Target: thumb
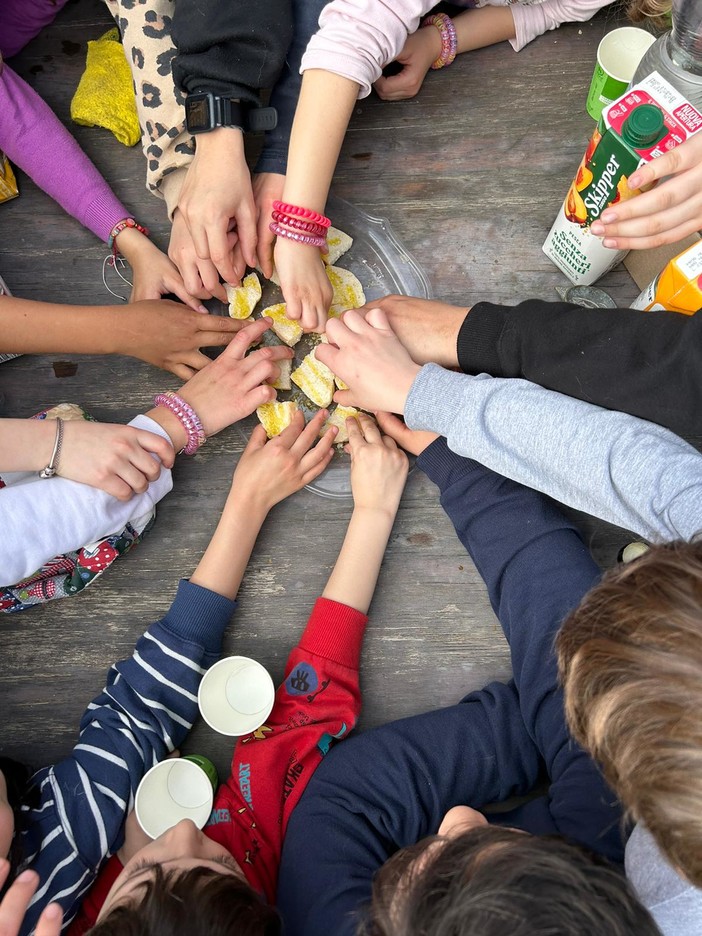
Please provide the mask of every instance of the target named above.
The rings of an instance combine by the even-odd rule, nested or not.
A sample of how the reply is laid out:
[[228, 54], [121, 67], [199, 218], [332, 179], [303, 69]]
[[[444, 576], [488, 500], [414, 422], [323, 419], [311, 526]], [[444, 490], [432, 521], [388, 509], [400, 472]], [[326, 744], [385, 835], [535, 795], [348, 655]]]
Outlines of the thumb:
[[386, 314], [381, 308], [375, 307], [370, 309], [365, 318], [368, 323], [375, 328], [388, 331], [394, 334], [391, 327]]
[[247, 453], [253, 452], [262, 449], [267, 442], [267, 434], [263, 425], [259, 424], [254, 429], [247, 444], [245, 451]]

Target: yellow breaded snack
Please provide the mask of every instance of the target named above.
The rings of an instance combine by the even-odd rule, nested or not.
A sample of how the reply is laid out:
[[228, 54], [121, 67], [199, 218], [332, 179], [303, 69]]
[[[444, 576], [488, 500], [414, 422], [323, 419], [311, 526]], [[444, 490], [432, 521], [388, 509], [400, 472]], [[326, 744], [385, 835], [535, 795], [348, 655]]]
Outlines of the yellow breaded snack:
[[328, 253], [322, 253], [322, 258], [326, 264], [331, 265], [335, 264], [339, 258], [349, 250], [353, 243], [353, 239], [348, 235], [340, 230], [333, 227], [328, 228], [327, 239]]
[[357, 308], [365, 304], [365, 295], [361, 284], [357, 277], [349, 271], [335, 266], [327, 266], [326, 271], [333, 288], [332, 308], [337, 307], [341, 311], [353, 308]]
[[292, 359], [282, 359], [277, 362], [280, 372], [280, 374], [276, 381], [272, 382], [271, 386], [278, 390], [291, 390], [291, 381]]
[[268, 307], [262, 311], [261, 315], [272, 319], [272, 329], [279, 339], [292, 348], [299, 341], [303, 334], [303, 329], [299, 322], [289, 319], [286, 314], [286, 303], [280, 303]]
[[338, 427], [339, 431], [334, 441], [336, 444], [348, 442], [348, 432], [345, 421], [349, 418], [357, 418], [359, 414], [359, 410], [353, 407], [348, 407], [337, 405], [326, 421], [323, 427], [322, 432], [326, 431], [329, 426], [334, 426]]
[[260, 282], [256, 273], [252, 273], [244, 278], [240, 287], [234, 287], [225, 283], [225, 289], [229, 303], [229, 315], [235, 319], [248, 319], [262, 295], [262, 290]]
[[321, 408], [327, 407], [331, 403], [334, 391], [334, 377], [332, 371], [316, 358], [314, 349], [304, 359], [301, 364], [291, 375], [292, 380], [315, 405]]
[[298, 406], [294, 401], [284, 402], [273, 401], [262, 405], [257, 408], [256, 413], [259, 420], [264, 427], [269, 438], [272, 438], [278, 435], [286, 428], [290, 425], [296, 412], [298, 411]]

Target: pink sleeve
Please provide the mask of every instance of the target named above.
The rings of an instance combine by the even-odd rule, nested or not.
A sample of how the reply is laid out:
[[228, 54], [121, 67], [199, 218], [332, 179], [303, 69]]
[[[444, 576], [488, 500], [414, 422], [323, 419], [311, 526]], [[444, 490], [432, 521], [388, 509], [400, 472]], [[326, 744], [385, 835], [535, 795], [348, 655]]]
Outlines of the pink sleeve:
[[107, 241], [111, 230], [118, 221], [130, 216], [130, 212], [120, 203], [96, 168], [56, 116], [35, 91], [5, 64], [0, 63], [0, 149], [41, 188], [68, 212], [102, 240]]
[[436, 4], [430, 0], [333, 0], [324, 9], [320, 17], [320, 29], [312, 38], [302, 59], [301, 72], [310, 69], [322, 69], [357, 82], [361, 86], [359, 98], [366, 97], [370, 92], [372, 83], [380, 77], [383, 68], [397, 57], [404, 46], [408, 36], [419, 27], [420, 18]]
[[536, 37], [550, 30], [556, 29], [565, 22], [582, 22], [588, 20], [600, 9], [610, 4], [614, 0], [545, 0], [545, 2], [528, 4], [514, 3], [510, 8], [514, 17], [516, 37], [510, 42], [515, 51], [519, 51]]

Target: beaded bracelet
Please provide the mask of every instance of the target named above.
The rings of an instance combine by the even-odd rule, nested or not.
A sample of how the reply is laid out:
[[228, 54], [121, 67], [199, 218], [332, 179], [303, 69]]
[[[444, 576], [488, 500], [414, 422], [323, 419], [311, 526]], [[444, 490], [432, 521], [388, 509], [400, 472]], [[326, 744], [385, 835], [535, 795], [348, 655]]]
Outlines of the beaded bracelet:
[[330, 219], [316, 211], [275, 200], [272, 206], [273, 210], [289, 216], [296, 216], [318, 224], [325, 228], [329, 228], [331, 224]]
[[328, 252], [327, 242], [325, 237], [302, 233], [289, 229], [274, 221], [269, 224], [269, 229], [279, 237], [290, 239], [299, 243], [317, 247], [325, 253]]
[[116, 237], [124, 230], [128, 228], [133, 228], [148, 237], [150, 231], [145, 227], [137, 223], [134, 218], [129, 217], [118, 222], [112, 229], [108, 238], [108, 246], [115, 257], [117, 253], [115, 241]]
[[154, 395], [153, 403], [156, 407], [161, 406], [166, 408], [175, 415], [185, 429], [187, 436], [187, 443], [180, 451], [187, 455], [192, 455], [205, 443], [206, 439], [205, 431], [199, 418], [189, 404], [178, 395], [171, 391]]
[[300, 219], [292, 216], [287, 215], [275, 210], [272, 213], [273, 220], [292, 228], [304, 231], [304, 232], [318, 236], [326, 237], [327, 229], [321, 225], [313, 222]]
[[427, 17], [422, 23], [422, 27], [433, 26], [437, 28], [441, 37], [441, 53], [431, 66], [431, 69], [436, 70], [449, 65], [456, 59], [458, 41], [455, 27], [453, 22], [449, 16], [444, 13], [439, 13]]

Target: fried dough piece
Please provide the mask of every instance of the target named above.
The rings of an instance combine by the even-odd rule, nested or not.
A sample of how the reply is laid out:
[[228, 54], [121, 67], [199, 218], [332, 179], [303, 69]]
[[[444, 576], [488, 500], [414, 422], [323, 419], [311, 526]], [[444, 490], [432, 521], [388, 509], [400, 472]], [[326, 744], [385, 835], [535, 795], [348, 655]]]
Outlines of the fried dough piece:
[[291, 383], [292, 359], [282, 359], [277, 362], [280, 371], [280, 375], [276, 381], [271, 383], [271, 386], [278, 390], [291, 390]]
[[296, 402], [282, 402], [274, 401], [262, 405], [257, 408], [256, 413], [259, 420], [264, 427], [269, 439], [278, 435], [289, 425], [298, 409]]
[[347, 418], [357, 418], [359, 414], [359, 410], [353, 407], [348, 407], [337, 405], [326, 421], [322, 429], [322, 433], [330, 426], [334, 426], [338, 427], [339, 431], [334, 441], [335, 444], [348, 442], [348, 432], [346, 422]]
[[334, 315], [342, 311], [353, 308], [358, 308], [366, 303], [365, 295], [361, 283], [353, 273], [340, 267], [332, 266], [327, 266], [326, 271], [333, 288], [332, 309]]
[[340, 257], [348, 251], [353, 244], [353, 240], [350, 236], [338, 229], [332, 226], [328, 228], [327, 239], [328, 252], [321, 255], [324, 262], [328, 265], [332, 265], [336, 263]]
[[229, 303], [229, 316], [235, 319], [248, 319], [256, 305], [260, 301], [262, 294], [261, 284], [256, 273], [252, 273], [244, 278], [240, 287], [234, 287], [225, 283], [225, 289]]
[[316, 406], [324, 408], [330, 405], [335, 388], [333, 372], [325, 365], [316, 359], [314, 349], [304, 359], [300, 365], [291, 375], [291, 379]]
[[286, 303], [279, 303], [268, 307], [262, 311], [261, 315], [272, 319], [272, 329], [279, 339], [292, 348], [299, 341], [303, 334], [303, 329], [299, 322], [289, 319], [286, 314]]

